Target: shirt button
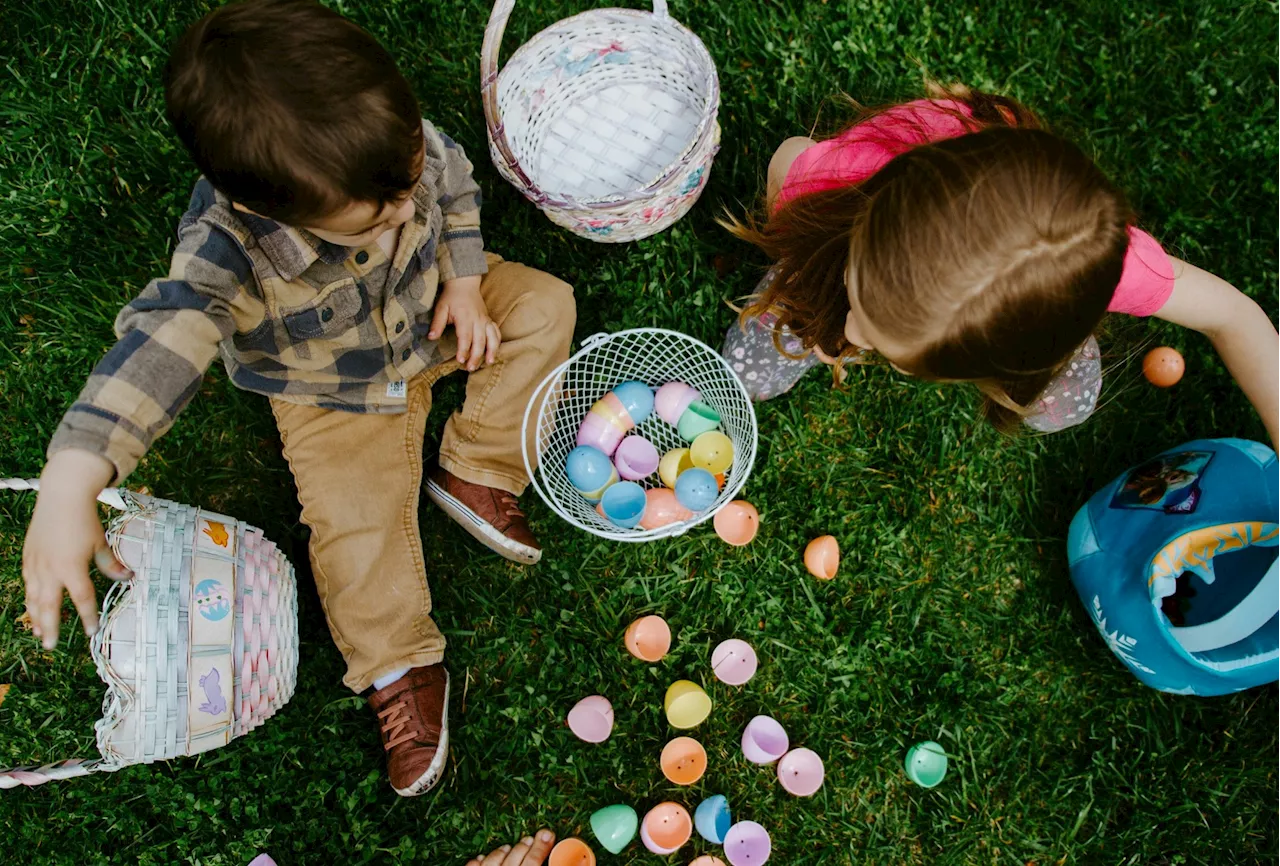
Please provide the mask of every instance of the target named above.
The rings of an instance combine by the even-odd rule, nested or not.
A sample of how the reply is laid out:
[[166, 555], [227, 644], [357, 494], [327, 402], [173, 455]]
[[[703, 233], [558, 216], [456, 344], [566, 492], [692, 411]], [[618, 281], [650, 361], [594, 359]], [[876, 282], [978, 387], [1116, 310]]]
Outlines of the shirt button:
[[321, 314], [321, 320], [324, 322], [329, 322], [333, 317], [333, 312], [332, 308], [324, 308]]
[[400, 333], [404, 330], [405, 325], [403, 321], [396, 323], [395, 330], [396, 335]]
[[358, 265], [364, 265], [369, 259], [369, 253], [361, 249], [355, 256], [355, 260]]
[[412, 348], [406, 348], [402, 354], [402, 361], [407, 361], [412, 354]]

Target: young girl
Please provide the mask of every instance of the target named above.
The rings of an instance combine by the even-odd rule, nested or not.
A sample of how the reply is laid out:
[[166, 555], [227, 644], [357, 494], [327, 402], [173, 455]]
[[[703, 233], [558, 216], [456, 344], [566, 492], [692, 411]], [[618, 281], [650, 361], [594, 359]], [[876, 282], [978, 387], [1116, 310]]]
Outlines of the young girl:
[[725, 344], [725, 355], [756, 399], [767, 399], [790, 388], [818, 359], [836, 364], [873, 350], [902, 372], [930, 380], [972, 382], [984, 393], [986, 417], [1006, 431], [1023, 421], [1040, 430], [1060, 429], [1084, 420], [1095, 406], [1101, 375], [1094, 333], [1106, 312], [1159, 317], [1199, 331], [1208, 337], [1277, 442], [1280, 338], [1265, 311], [1221, 278], [1167, 255], [1155, 240], [1137, 227], [1122, 194], [1076, 146], [1043, 130], [1034, 115], [1013, 100], [958, 88], [934, 88], [931, 98], [884, 109], [823, 143], [796, 137], [783, 142], [769, 165], [766, 215], [726, 224], [736, 235], [761, 247], [776, 263]]

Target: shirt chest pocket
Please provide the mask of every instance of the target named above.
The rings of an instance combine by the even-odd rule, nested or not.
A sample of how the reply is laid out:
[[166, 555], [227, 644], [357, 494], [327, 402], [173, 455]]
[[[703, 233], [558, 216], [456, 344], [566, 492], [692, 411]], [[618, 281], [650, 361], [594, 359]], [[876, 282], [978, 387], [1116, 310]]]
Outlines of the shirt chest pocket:
[[310, 301], [304, 304], [280, 308], [281, 320], [291, 339], [296, 342], [323, 339], [333, 339], [357, 325], [367, 313], [362, 291], [354, 279], [345, 279], [327, 285]]

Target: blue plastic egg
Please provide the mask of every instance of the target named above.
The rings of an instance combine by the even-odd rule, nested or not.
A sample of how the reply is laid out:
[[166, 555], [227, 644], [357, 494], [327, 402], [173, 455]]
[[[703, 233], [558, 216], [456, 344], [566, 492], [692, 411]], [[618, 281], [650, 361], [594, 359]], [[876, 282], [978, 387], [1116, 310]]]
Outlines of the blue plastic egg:
[[686, 508], [695, 512], [704, 511], [714, 503], [720, 493], [715, 477], [707, 470], [695, 467], [682, 472], [677, 478], [675, 491], [678, 501]]
[[694, 820], [696, 829], [703, 838], [716, 845], [722, 845], [732, 823], [729, 807], [725, 796], [717, 794], [707, 798], [695, 809]]
[[592, 503], [598, 502], [606, 489], [618, 481], [618, 475], [611, 461], [602, 451], [590, 446], [578, 446], [572, 450], [566, 458], [565, 471], [571, 485]]
[[621, 383], [612, 390], [620, 401], [635, 425], [641, 424], [652, 413], [654, 406], [654, 395], [650, 388], [642, 382], [633, 380]]
[[600, 509], [609, 521], [623, 528], [632, 528], [639, 524], [644, 512], [647, 500], [644, 487], [632, 481], [622, 481], [611, 486], [605, 491], [600, 504]]

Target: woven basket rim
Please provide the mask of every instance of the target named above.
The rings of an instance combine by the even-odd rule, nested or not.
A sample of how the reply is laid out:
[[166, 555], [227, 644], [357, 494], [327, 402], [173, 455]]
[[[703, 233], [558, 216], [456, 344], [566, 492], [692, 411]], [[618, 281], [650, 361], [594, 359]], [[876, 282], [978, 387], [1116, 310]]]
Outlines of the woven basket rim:
[[[692, 30], [671, 16], [661, 17], [648, 10], [609, 7], [587, 10], [556, 21], [536, 33], [512, 52], [497, 73], [497, 85], [500, 89], [505, 73], [512, 63], [533, 50], [540, 39], [570, 28], [575, 22], [594, 17], [618, 15], [640, 19], [652, 19], [656, 25], [689, 42], [706, 61], [709, 85], [705, 102], [701, 108], [699, 121], [689, 143], [667, 167], [665, 173], [646, 186], [598, 197], [582, 198], [569, 196], [546, 189], [532, 181], [525, 191], [541, 195], [547, 205], [560, 208], [608, 209], [627, 204], [637, 204], [664, 194], [664, 188], [677, 178], [687, 166], [688, 157], [704, 145], [717, 123], [720, 97], [718, 69], [705, 44]], [[492, 139], [492, 130], [487, 128], [487, 133]], [[505, 130], [505, 121], [500, 124]]]

